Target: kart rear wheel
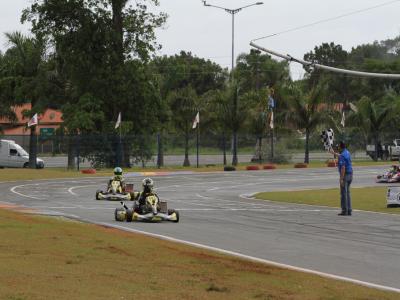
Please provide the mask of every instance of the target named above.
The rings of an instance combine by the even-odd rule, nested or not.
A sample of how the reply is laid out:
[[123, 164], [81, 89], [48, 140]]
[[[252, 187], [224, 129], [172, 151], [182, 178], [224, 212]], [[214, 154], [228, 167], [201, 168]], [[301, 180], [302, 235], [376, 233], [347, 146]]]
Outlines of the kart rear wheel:
[[128, 222], [132, 222], [133, 216], [133, 210], [131, 209], [127, 209], [126, 212], [126, 221]]

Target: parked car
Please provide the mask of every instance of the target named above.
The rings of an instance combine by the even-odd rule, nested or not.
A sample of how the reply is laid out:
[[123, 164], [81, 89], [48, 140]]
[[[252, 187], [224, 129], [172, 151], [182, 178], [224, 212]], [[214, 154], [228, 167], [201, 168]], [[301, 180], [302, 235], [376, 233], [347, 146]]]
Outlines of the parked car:
[[[0, 140], [0, 167], [24, 168], [27, 168], [29, 165], [29, 154], [19, 145], [14, 142], [16, 141], [8, 140]], [[36, 163], [36, 168], [40, 169], [44, 167], [44, 161], [38, 157]]]
[[370, 156], [373, 160], [376, 156], [378, 159], [387, 160], [396, 160], [400, 158], [400, 139], [394, 139], [393, 144], [389, 144], [381, 145], [379, 142], [377, 150], [375, 144], [371, 145], [367, 145], [366, 150], [366, 154]]

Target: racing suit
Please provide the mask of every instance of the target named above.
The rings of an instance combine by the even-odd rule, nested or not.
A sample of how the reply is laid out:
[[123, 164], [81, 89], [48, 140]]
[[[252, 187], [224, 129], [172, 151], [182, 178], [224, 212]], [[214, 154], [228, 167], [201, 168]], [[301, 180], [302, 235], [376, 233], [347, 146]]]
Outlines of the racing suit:
[[125, 181], [123, 177], [119, 175], [116, 175], [110, 179], [108, 185], [108, 189], [112, 188], [111, 187], [111, 183], [114, 181], [119, 181], [121, 186], [122, 191], [124, 194], [126, 186], [126, 185]]
[[146, 199], [148, 196], [155, 195], [158, 199], [158, 196], [154, 193], [153, 189], [149, 189], [145, 187], [143, 191], [141, 192], [135, 192], [134, 195], [134, 199], [139, 201], [139, 206], [145, 205], [146, 203]]

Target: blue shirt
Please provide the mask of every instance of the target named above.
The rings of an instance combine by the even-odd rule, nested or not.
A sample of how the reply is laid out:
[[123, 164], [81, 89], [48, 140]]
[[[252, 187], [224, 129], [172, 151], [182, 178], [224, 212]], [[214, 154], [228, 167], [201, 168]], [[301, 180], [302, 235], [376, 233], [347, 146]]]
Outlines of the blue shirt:
[[350, 153], [347, 149], [344, 149], [340, 155], [339, 154], [338, 165], [338, 169], [340, 174], [342, 166], [346, 167], [345, 168], [345, 173], [347, 174], [351, 174], [353, 173], [351, 156]]

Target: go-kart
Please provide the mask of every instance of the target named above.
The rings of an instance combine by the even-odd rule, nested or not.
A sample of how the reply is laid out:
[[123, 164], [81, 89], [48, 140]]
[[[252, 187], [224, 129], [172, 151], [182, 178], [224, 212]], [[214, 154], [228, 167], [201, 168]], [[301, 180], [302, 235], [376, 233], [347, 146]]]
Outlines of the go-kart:
[[98, 190], [96, 192], [96, 197], [95, 195], [96, 200], [111, 200], [109, 201], [133, 200], [134, 197], [133, 192], [133, 186], [131, 185], [126, 185], [132, 187], [129, 189], [123, 190], [123, 189], [119, 180], [112, 180], [109, 186], [106, 191]]
[[116, 208], [115, 211], [115, 220], [123, 222], [124, 221], [130, 222], [135, 221], [153, 222], [170, 221], [178, 224], [180, 217], [179, 212], [173, 209], [167, 209], [167, 201], [160, 201], [157, 195], [153, 195], [146, 196], [145, 203], [146, 204], [140, 205], [138, 201], [134, 201], [132, 208], [129, 208], [125, 203], [121, 201], [122, 207]]
[[383, 174], [376, 177], [376, 182], [379, 183], [391, 183], [400, 182], [400, 169], [398, 166], [394, 165], [391, 169], [387, 171]]

